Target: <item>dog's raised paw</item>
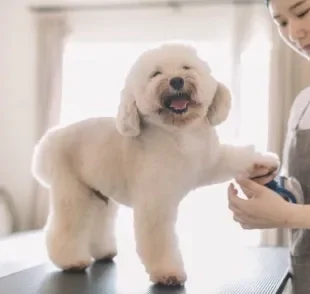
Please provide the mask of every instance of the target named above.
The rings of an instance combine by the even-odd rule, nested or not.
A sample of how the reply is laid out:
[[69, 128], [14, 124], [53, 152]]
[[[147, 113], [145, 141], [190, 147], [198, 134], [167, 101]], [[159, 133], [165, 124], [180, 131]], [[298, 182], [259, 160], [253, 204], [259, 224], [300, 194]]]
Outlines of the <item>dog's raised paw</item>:
[[268, 168], [270, 172], [274, 172], [275, 171], [279, 168], [280, 164], [280, 162], [279, 158], [276, 154], [270, 153], [266, 153], [264, 154], [260, 154], [257, 158], [255, 162], [255, 165], [258, 166]]

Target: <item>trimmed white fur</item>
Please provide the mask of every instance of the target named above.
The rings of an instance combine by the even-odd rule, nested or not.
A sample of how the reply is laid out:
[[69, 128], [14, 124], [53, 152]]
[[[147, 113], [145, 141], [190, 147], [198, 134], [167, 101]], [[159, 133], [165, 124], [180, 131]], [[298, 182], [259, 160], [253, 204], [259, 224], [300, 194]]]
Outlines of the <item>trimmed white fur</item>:
[[[194, 49], [183, 45], [169, 44], [146, 52], [140, 56], [130, 71], [123, 90], [117, 118], [93, 118], [66, 126], [52, 129], [46, 133], [35, 148], [33, 164], [33, 172], [37, 180], [50, 190], [51, 208], [47, 226], [47, 247], [50, 259], [61, 269], [85, 268], [91, 264], [92, 260], [116, 256], [117, 250], [114, 229], [117, 207], [120, 203], [132, 207], [134, 212], [134, 223], [137, 251], [153, 283], [178, 284], [186, 282], [186, 275], [174, 228], [176, 223], [178, 206], [182, 199], [192, 190], [198, 187], [227, 181], [241, 173], [250, 173], [256, 163], [267, 167], [271, 170], [278, 168], [279, 164], [277, 156], [273, 154], [261, 154], [249, 146], [242, 147], [220, 144], [215, 127], [227, 118], [231, 103], [231, 97], [227, 88], [212, 77], [208, 65], [198, 57]], [[163, 107], [164, 97], [175, 92], [169, 85], [169, 80], [177, 76], [185, 79], [184, 90], [190, 93], [191, 99], [187, 112], [179, 115]], [[108, 205], [93, 194], [95, 190], [109, 198]]]

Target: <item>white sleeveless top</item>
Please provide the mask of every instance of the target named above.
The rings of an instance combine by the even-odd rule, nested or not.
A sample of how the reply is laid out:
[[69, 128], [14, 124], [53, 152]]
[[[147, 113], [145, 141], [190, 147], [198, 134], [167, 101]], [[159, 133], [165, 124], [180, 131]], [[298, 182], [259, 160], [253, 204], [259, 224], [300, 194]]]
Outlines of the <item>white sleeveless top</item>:
[[[303, 111], [306, 107], [310, 99], [310, 87], [307, 87], [298, 94], [293, 103], [290, 111], [290, 115], [288, 123], [288, 130], [295, 128], [301, 116]], [[304, 114], [299, 124], [299, 129], [310, 129], [310, 106]]]
[[282, 165], [280, 173], [281, 175], [288, 176], [287, 172], [288, 168], [287, 169], [288, 159], [289, 145], [293, 135], [294, 137], [295, 129], [301, 117], [301, 120], [297, 129], [304, 130], [310, 129], [310, 106], [302, 116], [302, 114], [306, 107], [310, 99], [310, 87], [307, 87], [298, 94], [293, 103], [290, 110], [289, 120], [288, 120], [286, 136], [283, 150]]

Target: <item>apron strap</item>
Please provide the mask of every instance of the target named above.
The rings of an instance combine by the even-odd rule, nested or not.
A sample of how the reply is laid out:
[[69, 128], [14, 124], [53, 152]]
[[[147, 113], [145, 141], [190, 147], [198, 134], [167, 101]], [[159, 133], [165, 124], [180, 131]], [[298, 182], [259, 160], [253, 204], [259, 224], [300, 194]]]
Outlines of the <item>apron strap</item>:
[[298, 130], [300, 124], [302, 119], [303, 119], [304, 116], [310, 105], [310, 99], [309, 99], [300, 116], [299, 117], [295, 126], [295, 131]]

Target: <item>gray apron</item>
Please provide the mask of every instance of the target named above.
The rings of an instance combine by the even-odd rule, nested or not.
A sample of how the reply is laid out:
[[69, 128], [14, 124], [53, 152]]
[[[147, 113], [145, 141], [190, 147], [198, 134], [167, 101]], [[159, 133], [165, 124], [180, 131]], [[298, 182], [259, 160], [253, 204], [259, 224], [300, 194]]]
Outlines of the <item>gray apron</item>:
[[[306, 204], [310, 204], [310, 130], [302, 130], [298, 128], [305, 113], [310, 106], [310, 99], [299, 118], [293, 130], [290, 139], [287, 160], [287, 166], [288, 176], [296, 178], [299, 182], [303, 190], [304, 202]], [[290, 251], [292, 278], [293, 294], [310, 294], [310, 230], [302, 229], [293, 229], [290, 231], [291, 235], [291, 242]]]

